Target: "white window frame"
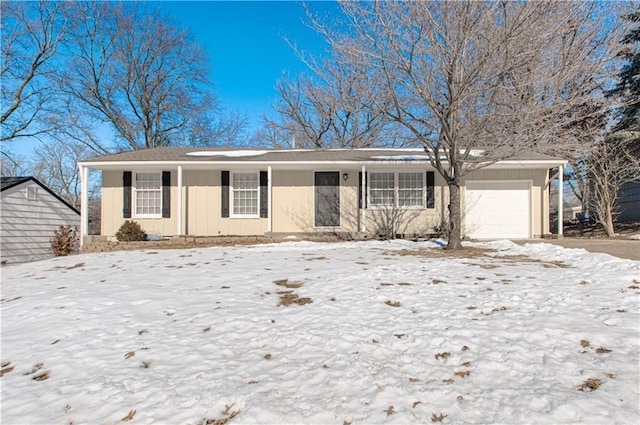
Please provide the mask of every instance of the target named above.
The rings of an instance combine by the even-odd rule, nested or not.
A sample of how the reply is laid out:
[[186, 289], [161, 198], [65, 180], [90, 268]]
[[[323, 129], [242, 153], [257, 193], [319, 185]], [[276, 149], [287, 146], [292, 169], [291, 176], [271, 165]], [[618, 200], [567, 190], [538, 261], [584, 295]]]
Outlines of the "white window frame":
[[27, 200], [31, 200], [33, 201], [38, 199], [38, 187], [36, 186], [27, 186], [26, 191], [26, 198]]
[[[426, 209], [426, 172], [416, 171], [397, 171], [393, 172], [389, 171], [369, 171], [367, 181], [367, 207], [374, 210], [379, 209], [386, 209], [390, 208], [401, 209]], [[400, 190], [416, 190], [414, 189], [400, 189], [400, 174], [413, 174], [420, 175], [422, 180], [422, 193], [420, 205], [400, 206]], [[380, 204], [376, 205], [371, 202], [373, 198], [371, 192], [371, 183], [373, 174], [393, 174], [394, 178], [393, 191], [393, 204]]]
[[[386, 208], [395, 207], [397, 203], [396, 182], [396, 173], [392, 172], [384, 171], [379, 171], [377, 172], [369, 172], [368, 177], [368, 193], [369, 207], [374, 209], [378, 208], [382, 209]], [[393, 181], [392, 188], [383, 188], [385, 189], [373, 188], [371, 186], [373, 179], [374, 181], [373, 175], [383, 175], [381, 174], [389, 175], [393, 175]], [[378, 191], [392, 191], [393, 200], [393, 204], [387, 204], [373, 203], [372, 201], [374, 198], [373, 192]]]
[[[158, 171], [146, 171], [142, 172], [133, 172], [132, 191], [132, 218], [162, 218], [163, 193], [162, 178], [162, 172]], [[138, 213], [138, 201], [139, 203], [138, 195], [145, 192], [150, 193], [159, 193], [159, 209], [157, 213]], [[138, 189], [138, 175], [157, 175], [159, 184], [158, 188], [152, 188]]]
[[[259, 171], [240, 171], [238, 172], [230, 172], [230, 179], [229, 186], [230, 190], [229, 205], [230, 218], [260, 218], [260, 175]], [[235, 208], [235, 202], [236, 194], [243, 192], [248, 193], [255, 192], [256, 206], [255, 213], [236, 213]], [[256, 189], [235, 189], [234, 184], [238, 175], [255, 175], [256, 181]]]
[[[426, 206], [426, 172], [421, 172], [404, 171], [396, 173], [396, 204], [398, 208], [409, 209], [424, 209]], [[420, 177], [421, 186], [419, 190], [421, 191], [420, 201], [418, 205], [400, 205], [400, 195], [401, 191], [413, 191], [419, 189], [413, 188], [408, 188], [400, 189], [400, 174], [408, 174], [419, 175]]]

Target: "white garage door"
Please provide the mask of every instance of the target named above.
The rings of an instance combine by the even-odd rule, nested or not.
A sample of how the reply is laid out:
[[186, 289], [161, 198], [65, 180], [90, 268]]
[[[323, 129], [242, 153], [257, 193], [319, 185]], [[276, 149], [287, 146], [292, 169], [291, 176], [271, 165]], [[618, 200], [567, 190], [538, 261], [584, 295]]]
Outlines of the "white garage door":
[[466, 189], [464, 213], [465, 212], [466, 235], [471, 238], [484, 239], [509, 238], [531, 238], [531, 227], [530, 222], [531, 210], [530, 181], [478, 181], [476, 182], [467, 182]]

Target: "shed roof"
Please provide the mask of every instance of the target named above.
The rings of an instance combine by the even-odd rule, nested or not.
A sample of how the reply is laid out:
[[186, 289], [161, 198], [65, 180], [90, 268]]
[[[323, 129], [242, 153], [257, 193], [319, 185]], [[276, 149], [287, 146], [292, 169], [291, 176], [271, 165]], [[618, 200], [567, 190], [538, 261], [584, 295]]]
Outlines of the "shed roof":
[[32, 179], [32, 177], [26, 176], [17, 176], [13, 177], [5, 176], [0, 177], [0, 192], [10, 188]]
[[80, 212], [68, 202], [62, 198], [52, 190], [48, 187], [32, 176], [2, 176], [0, 179], [0, 192], [1, 192], [19, 185], [27, 182], [32, 181], [54, 197], [74, 212], [80, 216]]

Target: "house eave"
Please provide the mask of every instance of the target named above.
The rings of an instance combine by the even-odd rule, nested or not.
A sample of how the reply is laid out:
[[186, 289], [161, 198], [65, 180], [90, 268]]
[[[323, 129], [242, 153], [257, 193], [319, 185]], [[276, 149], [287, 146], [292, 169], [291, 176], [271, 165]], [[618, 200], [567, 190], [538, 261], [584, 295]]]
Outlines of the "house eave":
[[[337, 161], [200, 161], [98, 161], [80, 162], [80, 166], [98, 170], [109, 171], [131, 169], [173, 169], [181, 166], [184, 170], [215, 169], [232, 169], [265, 168], [270, 166], [274, 169], [311, 169], [332, 167], [337, 168], [359, 168], [363, 166], [370, 168], [386, 168], [392, 166], [402, 166], [434, 169], [429, 160], [385, 160], [365, 161], [361, 160], [355, 161], [351, 160]], [[551, 168], [568, 164], [566, 160], [504, 160], [482, 166], [477, 168], [498, 169], [530, 169]], [[447, 162], [442, 162], [446, 166]]]

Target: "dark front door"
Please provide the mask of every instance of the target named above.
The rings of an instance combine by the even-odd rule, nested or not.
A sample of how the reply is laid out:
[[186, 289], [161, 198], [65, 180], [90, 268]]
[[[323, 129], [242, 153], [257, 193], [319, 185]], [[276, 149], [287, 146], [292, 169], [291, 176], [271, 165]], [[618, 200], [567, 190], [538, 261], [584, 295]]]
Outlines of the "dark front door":
[[340, 224], [340, 193], [339, 172], [315, 172], [315, 227], [338, 227]]

